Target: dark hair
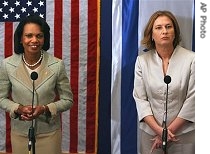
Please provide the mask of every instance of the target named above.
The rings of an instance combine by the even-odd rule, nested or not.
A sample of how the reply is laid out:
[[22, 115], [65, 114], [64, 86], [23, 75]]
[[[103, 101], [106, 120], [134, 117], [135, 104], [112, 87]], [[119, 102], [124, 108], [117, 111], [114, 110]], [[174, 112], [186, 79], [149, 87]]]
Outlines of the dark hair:
[[33, 23], [39, 25], [41, 29], [41, 30], [44, 34], [44, 43], [42, 49], [46, 51], [49, 49], [50, 45], [50, 28], [46, 21], [42, 18], [39, 16], [33, 15], [31, 15], [21, 20], [16, 29], [14, 35], [14, 52], [17, 54], [24, 53], [24, 49], [23, 46], [21, 42], [21, 38], [23, 34], [23, 30], [25, 25], [29, 23]]
[[145, 46], [148, 50], [153, 49], [155, 49], [155, 43], [152, 39], [152, 31], [155, 20], [160, 16], [166, 16], [170, 18], [173, 24], [175, 32], [175, 37], [173, 43], [173, 47], [175, 48], [180, 42], [181, 41], [180, 30], [178, 23], [174, 15], [169, 11], [163, 10], [165, 11], [158, 11], [153, 14], [150, 18], [148, 22], [144, 31], [144, 37], [141, 42], [141, 44], [145, 45]]

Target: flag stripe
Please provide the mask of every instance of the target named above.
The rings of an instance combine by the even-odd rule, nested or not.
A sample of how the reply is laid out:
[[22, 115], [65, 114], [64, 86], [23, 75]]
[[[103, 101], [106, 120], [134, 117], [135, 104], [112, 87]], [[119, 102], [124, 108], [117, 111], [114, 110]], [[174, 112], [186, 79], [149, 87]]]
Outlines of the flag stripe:
[[100, 4], [101, 6], [101, 0], [98, 0], [97, 3], [97, 9], [96, 7], [97, 13], [97, 46], [96, 44], [97, 48], [97, 52], [96, 55], [97, 55], [96, 72], [96, 82], [97, 80], [95, 87], [96, 85], [96, 92], [95, 96], [96, 100], [96, 111], [95, 128], [95, 153], [98, 153], [98, 125], [99, 109], [99, 82], [100, 84], [99, 79], [99, 75], [100, 59], [100, 22], [101, 12], [100, 14], [101, 9]]
[[80, 144], [78, 144], [78, 151], [82, 152], [86, 151], [86, 146], [87, 140], [86, 142], [87, 131], [86, 133], [87, 125], [87, 104], [88, 106], [87, 97], [87, 88], [84, 89], [84, 87], [87, 87], [87, 75], [88, 69], [87, 71], [88, 55], [88, 38], [87, 34], [88, 24], [88, 5], [87, 1], [80, 0], [79, 3], [79, 49], [79, 89], [78, 108], [78, 142], [79, 140]]
[[121, 79], [121, 133], [121, 154], [136, 153], [137, 153], [137, 141], [136, 143], [137, 137], [137, 116], [135, 102], [132, 95], [134, 78], [134, 67], [137, 55], [138, 55], [138, 19], [138, 11], [139, 1], [137, 1], [123, 0], [122, 9], [122, 43], [121, 41], [122, 47], [122, 59], [121, 72], [122, 70]]
[[[4, 41], [4, 44], [2, 49], [4, 50], [4, 56], [5, 58], [12, 55], [13, 53], [13, 43], [14, 33], [13, 35], [14, 30], [17, 26], [17, 23], [15, 22], [6, 22], [4, 25], [4, 40], [1, 41]], [[5, 142], [6, 146], [5, 144], [5, 150], [8, 152], [12, 152], [11, 143], [10, 132], [11, 128], [10, 123], [10, 117], [8, 113], [5, 113], [5, 118], [6, 128], [6, 132], [5, 130], [6, 134]]]
[[5, 44], [5, 40], [4, 42], [5, 38], [5, 24], [0, 24], [0, 47], [1, 45], [0, 54], [0, 60], [3, 60], [5, 57], [5, 52], [6, 52], [4, 48]]
[[99, 109], [98, 115], [99, 113], [98, 122], [98, 149], [97, 153], [100, 154], [111, 154], [111, 123], [111, 75], [112, 53], [112, 4], [112, 0], [101, 0], [100, 29], [100, 57], [99, 78]]
[[5, 25], [5, 31], [4, 36], [5, 40], [4, 44], [5, 43], [4, 49], [5, 49], [4, 53], [5, 57], [7, 57], [11, 55], [12, 55], [13, 51], [12, 53], [13, 49], [12, 50], [13, 45], [13, 23], [11, 22], [6, 22]]
[[70, 143], [70, 151], [75, 153], [77, 152], [78, 134], [78, 83], [79, 77], [78, 79], [79, 71], [78, 73], [79, 67], [79, 1], [77, 0], [72, 0], [71, 3], [71, 56], [72, 54], [71, 63], [71, 83], [72, 89], [74, 96], [74, 106], [71, 110], [70, 115], [70, 133], [72, 143], [71, 141]]
[[112, 4], [112, 61], [111, 88], [111, 153], [121, 153], [121, 142], [120, 144], [121, 138], [121, 115], [121, 107], [120, 102], [121, 104], [121, 75], [122, 55], [122, 1], [120, 0], [114, 0]]
[[96, 92], [96, 85], [97, 81], [96, 78], [97, 66], [96, 68], [97, 60], [97, 35], [98, 37], [97, 30], [97, 4], [97, 0], [91, 0], [93, 1], [88, 1], [88, 34], [88, 55], [87, 68], [88, 72], [87, 77], [87, 96], [88, 94], [87, 101], [87, 115], [86, 113], [87, 120], [87, 124], [86, 135], [87, 133], [86, 140], [86, 151], [91, 153], [95, 152], [95, 142], [96, 128], [95, 130], [96, 122], [96, 106], [95, 101], [96, 103], [96, 96], [95, 98]]
[[[6, 133], [6, 152], [12, 152], [11, 143], [10, 133]], [[10, 118], [8, 113], [6, 113], [6, 132], [10, 132], [11, 129], [10, 124]]]
[[55, 24], [58, 24], [54, 21], [55, 17], [54, 18], [56, 11], [51, 11], [56, 9], [55, 8], [54, 0], [47, 0], [46, 3], [46, 20], [50, 27], [50, 50], [48, 50], [49, 53], [54, 54], [54, 49], [55, 43], [54, 39], [55, 35], [54, 32], [55, 34], [54, 26], [55, 28]]
[[[62, 24], [63, 22], [62, 29], [63, 29], [62, 36], [62, 59], [64, 60], [65, 64], [65, 68], [69, 77], [70, 82], [71, 81], [70, 66], [71, 57], [70, 50], [70, 39], [71, 35], [70, 31], [71, 27], [70, 24], [71, 18], [71, 11], [70, 13], [71, 8], [71, 4], [69, 0], [63, 0], [63, 19]], [[70, 116], [70, 112], [69, 110], [67, 111], [62, 113], [62, 148], [63, 152], [69, 152], [70, 150]]]
[[[11, 55], [12, 55], [13, 51], [12, 53], [13, 49], [12, 48], [13, 44], [12, 46], [13, 42], [13, 24], [12, 22], [9, 22], [5, 23], [5, 29], [4, 27], [5, 31], [4, 36], [5, 39], [4, 42], [5, 40], [4, 44], [5, 42], [4, 49], [4, 53], [5, 57], [7, 57]], [[11, 152], [11, 144], [10, 133], [6, 133], [6, 150], [7, 152]], [[6, 113], [6, 132], [10, 132], [10, 118], [8, 113]]]
[[54, 43], [53, 42], [54, 46], [54, 56], [58, 58], [62, 59], [62, 35], [63, 37], [62, 32], [62, 28], [63, 14], [62, 16], [63, 8], [62, 6], [63, 0], [58, 0], [60, 1], [56, 1], [56, 3], [54, 3], [55, 8], [54, 9], [56, 10], [54, 16]]

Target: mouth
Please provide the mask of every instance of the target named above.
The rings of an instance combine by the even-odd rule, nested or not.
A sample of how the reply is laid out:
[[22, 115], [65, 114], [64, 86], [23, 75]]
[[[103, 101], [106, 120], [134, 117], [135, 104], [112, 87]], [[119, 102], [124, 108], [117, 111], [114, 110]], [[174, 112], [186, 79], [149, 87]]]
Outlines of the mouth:
[[168, 37], [163, 37], [162, 40], [168, 40], [170, 38]]
[[37, 45], [30, 45], [29, 47], [34, 50], [39, 49], [39, 46]]

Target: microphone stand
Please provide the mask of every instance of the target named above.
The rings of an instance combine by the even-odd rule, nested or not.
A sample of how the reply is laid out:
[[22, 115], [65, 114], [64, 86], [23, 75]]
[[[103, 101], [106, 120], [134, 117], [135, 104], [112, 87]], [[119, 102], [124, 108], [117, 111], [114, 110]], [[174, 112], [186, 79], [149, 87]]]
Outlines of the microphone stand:
[[[28, 135], [29, 141], [28, 146], [29, 154], [31, 153], [31, 146], [32, 148], [32, 154], [35, 154], [35, 141], [36, 143], [35, 135], [34, 124], [34, 120], [33, 118], [31, 125], [29, 129]], [[38, 77], [36, 72], [32, 72], [31, 74], [31, 78], [33, 81], [33, 87], [32, 102], [32, 115], [33, 117], [34, 107], [33, 109], [34, 105], [34, 101], [35, 85], [34, 80], [38, 79], [36, 78]]]
[[167, 102], [168, 97], [167, 99], [168, 93], [168, 83], [167, 85], [166, 100], [165, 108], [163, 120], [163, 126], [162, 141], [162, 146], [164, 153], [165, 154], [167, 154], [167, 137], [168, 133], [167, 124], [166, 125], [167, 121], [167, 106], [168, 100]]
[[171, 77], [167, 75], [166, 77], [165, 75], [164, 81], [167, 85], [166, 94], [166, 103], [164, 108], [165, 108], [163, 120], [163, 125], [162, 140], [162, 148], [164, 152], [164, 154], [167, 154], [167, 141], [168, 137], [167, 139], [168, 134], [167, 123], [167, 113], [168, 97], [168, 85], [171, 81]]

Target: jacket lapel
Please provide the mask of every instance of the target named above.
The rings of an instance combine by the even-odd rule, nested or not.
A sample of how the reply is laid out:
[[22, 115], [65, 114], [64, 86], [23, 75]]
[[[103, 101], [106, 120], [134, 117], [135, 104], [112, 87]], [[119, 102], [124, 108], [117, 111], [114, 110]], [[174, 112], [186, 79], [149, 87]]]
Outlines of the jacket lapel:
[[[23, 64], [22, 59], [22, 55], [16, 55], [9, 63], [13, 66], [14, 66], [15, 69], [11, 75], [12, 75], [14, 79], [15, 79], [30, 90], [33, 91], [33, 83], [30, 77], [30, 75], [27, 70], [26, 66]], [[45, 52], [44, 51], [44, 56], [40, 66], [38, 69], [38, 76], [37, 80], [34, 81], [35, 85], [35, 89], [37, 89], [51, 77], [54, 73], [48, 66], [49, 66], [56, 62], [49, 58], [49, 54]]]
[[49, 54], [46, 52], [44, 52], [43, 59], [39, 68], [38, 69], [38, 78], [35, 82], [35, 88], [37, 89], [44, 83], [52, 76], [53, 76], [54, 72], [50, 69], [49, 70], [49, 65], [50, 65], [54, 62], [49, 59]]
[[10, 66], [11, 65], [10, 69], [11, 67], [11, 71], [14, 67], [14, 71], [12, 71], [11, 76], [19, 82], [30, 90], [32, 90], [32, 82], [30, 78], [30, 76], [24, 65], [22, 61], [22, 54], [20, 55], [14, 55], [14, 58], [9, 61]]

